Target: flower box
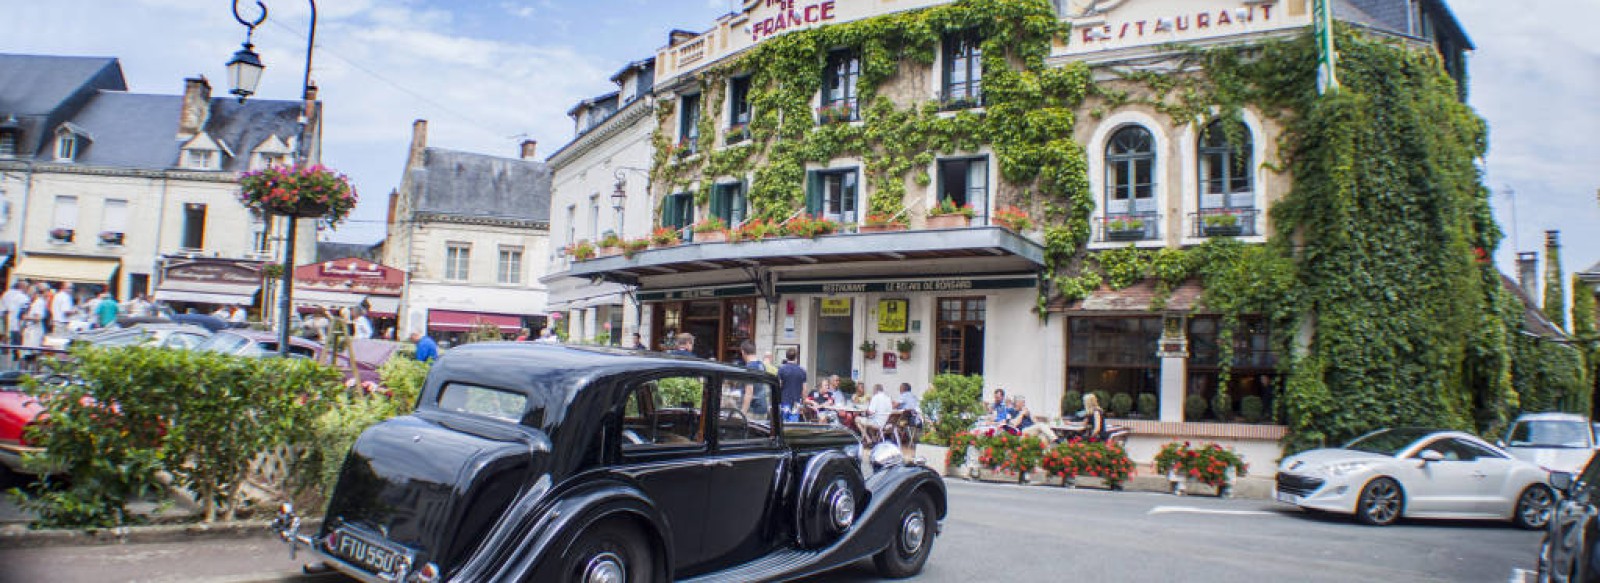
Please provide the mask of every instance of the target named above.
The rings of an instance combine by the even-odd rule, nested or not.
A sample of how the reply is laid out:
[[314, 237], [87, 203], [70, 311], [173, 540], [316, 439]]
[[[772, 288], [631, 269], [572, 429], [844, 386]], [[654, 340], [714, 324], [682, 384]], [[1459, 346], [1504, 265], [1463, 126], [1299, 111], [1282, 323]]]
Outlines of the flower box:
[[623, 250], [621, 246], [603, 246], [599, 248], [599, 256], [606, 257], [618, 255], [622, 254]]
[[1111, 241], [1125, 242], [1142, 240], [1146, 238], [1145, 230], [1142, 228], [1132, 229], [1108, 230], [1106, 234], [1106, 238]]
[[926, 222], [928, 229], [935, 229], [963, 228], [970, 226], [971, 218], [960, 214], [949, 214], [945, 215], [935, 215], [927, 217]]
[[111, 231], [107, 231], [99, 233], [99, 239], [102, 245], [122, 245], [124, 242], [124, 233]]
[[890, 232], [904, 231], [908, 230], [908, 226], [903, 224], [889, 224], [877, 225], [863, 224], [857, 227], [857, 233], [867, 233]]
[[1235, 237], [1241, 235], [1243, 231], [1243, 226], [1236, 224], [1231, 225], [1204, 225], [1203, 232], [1206, 237]]
[[751, 133], [747, 125], [742, 124], [728, 128], [724, 136], [724, 145], [730, 146], [742, 143], [751, 139]]
[[728, 233], [724, 230], [696, 232], [694, 235], [694, 242], [699, 243], [722, 243], [728, 241]]
[[73, 242], [76, 230], [63, 228], [54, 228], [49, 231], [49, 236], [52, 242]]

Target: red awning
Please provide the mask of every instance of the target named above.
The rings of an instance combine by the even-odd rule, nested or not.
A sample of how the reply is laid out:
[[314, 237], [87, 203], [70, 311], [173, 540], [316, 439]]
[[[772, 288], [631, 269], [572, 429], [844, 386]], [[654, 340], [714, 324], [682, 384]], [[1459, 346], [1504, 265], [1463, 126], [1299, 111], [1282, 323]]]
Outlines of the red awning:
[[428, 314], [428, 329], [446, 332], [464, 332], [473, 330], [483, 322], [497, 326], [504, 333], [518, 333], [523, 326], [521, 316], [511, 315], [440, 310], [430, 310]]

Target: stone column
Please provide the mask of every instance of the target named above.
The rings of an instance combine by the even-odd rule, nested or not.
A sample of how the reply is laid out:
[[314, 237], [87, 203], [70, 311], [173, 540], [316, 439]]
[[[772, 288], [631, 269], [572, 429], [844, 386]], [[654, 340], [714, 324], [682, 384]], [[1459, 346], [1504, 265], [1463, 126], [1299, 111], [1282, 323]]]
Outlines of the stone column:
[[1158, 345], [1158, 356], [1161, 360], [1160, 389], [1160, 422], [1183, 422], [1183, 403], [1186, 396], [1187, 358], [1186, 317], [1179, 313], [1167, 313], [1163, 320], [1163, 333]]

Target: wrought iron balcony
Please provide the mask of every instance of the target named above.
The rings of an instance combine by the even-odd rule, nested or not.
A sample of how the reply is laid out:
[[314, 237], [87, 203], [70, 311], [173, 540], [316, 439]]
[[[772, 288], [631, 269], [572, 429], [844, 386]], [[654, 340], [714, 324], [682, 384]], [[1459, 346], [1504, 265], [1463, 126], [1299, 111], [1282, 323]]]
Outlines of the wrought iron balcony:
[[1192, 229], [1191, 236], [1197, 238], [1255, 236], [1261, 233], [1259, 223], [1260, 211], [1253, 208], [1220, 208], [1216, 209], [1206, 209], [1189, 215], [1189, 223]]
[[1095, 240], [1099, 242], [1131, 242], [1160, 239], [1161, 233], [1160, 228], [1161, 214], [1153, 212], [1129, 213], [1107, 215], [1097, 219]]

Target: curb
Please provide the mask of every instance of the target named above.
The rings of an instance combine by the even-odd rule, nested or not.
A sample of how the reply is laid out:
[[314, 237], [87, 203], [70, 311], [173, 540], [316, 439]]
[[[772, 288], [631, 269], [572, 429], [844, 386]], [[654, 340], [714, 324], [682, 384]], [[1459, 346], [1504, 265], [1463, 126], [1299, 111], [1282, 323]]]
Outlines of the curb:
[[[164, 543], [206, 540], [242, 539], [278, 536], [270, 528], [272, 520], [252, 520], [221, 523], [138, 526], [88, 530], [54, 529], [33, 530], [11, 526], [0, 528], [0, 548], [32, 548], [62, 546], [92, 546]], [[301, 530], [313, 532], [320, 528], [321, 518], [302, 519]]]

